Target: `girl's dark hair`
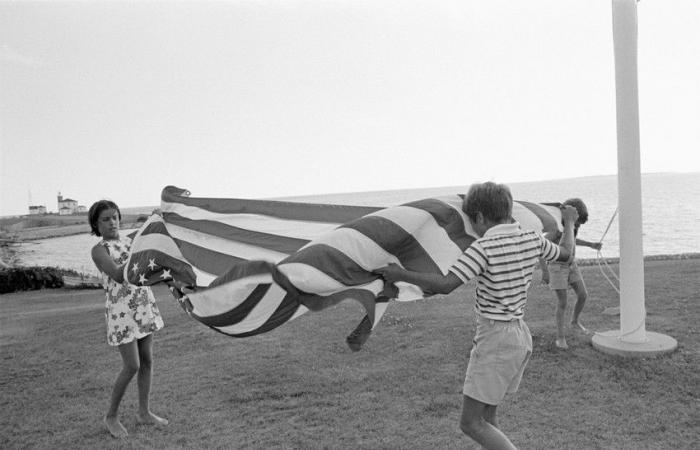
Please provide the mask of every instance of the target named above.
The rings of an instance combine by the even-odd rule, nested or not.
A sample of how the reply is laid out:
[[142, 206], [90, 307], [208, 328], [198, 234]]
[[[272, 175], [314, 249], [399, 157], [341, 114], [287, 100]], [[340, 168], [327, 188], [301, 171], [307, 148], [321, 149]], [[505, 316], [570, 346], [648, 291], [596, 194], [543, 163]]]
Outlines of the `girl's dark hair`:
[[480, 183], [471, 186], [463, 203], [463, 210], [467, 216], [476, 221], [477, 213], [481, 212], [486, 219], [496, 223], [508, 223], [511, 219], [513, 203], [512, 195], [507, 185], [490, 182]]
[[585, 224], [588, 219], [588, 211], [586, 206], [584, 202], [579, 198], [570, 198], [563, 202], [564, 205], [572, 206], [577, 210], [578, 214], [578, 220], [579, 224]]
[[121, 213], [118, 206], [113, 202], [109, 200], [101, 200], [94, 203], [90, 208], [88, 212], [88, 218], [91, 229], [91, 233], [97, 236], [101, 236], [98, 230], [97, 223], [99, 216], [101, 212], [108, 209], [112, 209], [116, 210], [120, 221], [121, 221]]

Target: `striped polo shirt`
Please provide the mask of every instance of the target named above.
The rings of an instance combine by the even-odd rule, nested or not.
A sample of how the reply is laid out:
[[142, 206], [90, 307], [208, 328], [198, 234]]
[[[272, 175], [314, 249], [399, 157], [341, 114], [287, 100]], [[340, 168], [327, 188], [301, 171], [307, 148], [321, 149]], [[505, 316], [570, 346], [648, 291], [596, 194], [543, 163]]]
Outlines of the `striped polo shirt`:
[[499, 224], [487, 230], [485, 234], [464, 251], [457, 261], [449, 270], [466, 283], [470, 279], [477, 278], [476, 295], [476, 312], [485, 318], [501, 321], [508, 321], [523, 317], [526, 300], [534, 269], [540, 257], [550, 261], [556, 260], [560, 253], [559, 247], [551, 242], [535, 231], [523, 231], [518, 222], [507, 224]]

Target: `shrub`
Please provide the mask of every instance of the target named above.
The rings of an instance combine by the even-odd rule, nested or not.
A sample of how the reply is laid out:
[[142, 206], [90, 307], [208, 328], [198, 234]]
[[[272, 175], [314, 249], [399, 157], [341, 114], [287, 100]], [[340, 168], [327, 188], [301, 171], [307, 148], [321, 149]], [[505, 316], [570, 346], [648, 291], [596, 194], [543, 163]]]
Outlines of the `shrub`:
[[35, 290], [45, 288], [58, 288], [63, 287], [63, 280], [62, 276], [64, 272], [57, 268], [47, 267], [13, 267], [11, 268], [0, 268], [0, 294], [26, 290]]

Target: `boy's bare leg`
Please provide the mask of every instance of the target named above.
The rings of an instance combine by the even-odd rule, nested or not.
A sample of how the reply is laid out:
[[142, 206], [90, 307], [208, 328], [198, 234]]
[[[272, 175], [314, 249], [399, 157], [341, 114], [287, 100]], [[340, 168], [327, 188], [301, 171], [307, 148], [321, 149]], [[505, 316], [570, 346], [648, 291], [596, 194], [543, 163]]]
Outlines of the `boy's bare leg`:
[[489, 405], [487, 404], [484, 410], [484, 419], [489, 423], [493, 425], [494, 427], [499, 428], [498, 424], [496, 411], [497, 407], [496, 405]]
[[492, 450], [512, 450], [517, 449], [502, 431], [484, 418], [488, 415], [491, 419], [495, 420], [495, 412], [496, 406], [483, 403], [468, 396], [464, 395], [462, 413], [460, 421], [460, 427], [463, 432], [485, 448]]
[[567, 289], [556, 289], [555, 293], [557, 297], [556, 322], [557, 326], [557, 336], [555, 342], [556, 346], [563, 349], [567, 349], [568, 347], [565, 336], [565, 317], [567, 302]]
[[572, 318], [572, 326], [579, 331], [584, 333], [588, 333], [588, 331], [583, 325], [580, 320], [580, 315], [583, 309], [587, 299], [587, 291], [585, 285], [582, 281], [577, 281], [571, 284], [571, 285], [577, 297], [577, 300], [574, 306]]

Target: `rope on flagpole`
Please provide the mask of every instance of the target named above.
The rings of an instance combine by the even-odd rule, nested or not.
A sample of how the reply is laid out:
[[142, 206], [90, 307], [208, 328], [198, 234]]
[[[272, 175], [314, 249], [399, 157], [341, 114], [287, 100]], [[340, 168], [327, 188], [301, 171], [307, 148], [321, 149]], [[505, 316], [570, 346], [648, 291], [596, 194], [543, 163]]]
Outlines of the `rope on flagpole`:
[[[619, 284], [619, 277], [618, 277], [602, 255], [601, 246], [597, 251], [598, 266], [603, 276], [619, 296], [620, 294], [620, 290], [611, 279], [610, 276], [615, 279]], [[642, 322], [632, 330], [619, 335], [618, 338], [633, 334], [644, 326], [646, 319], [646, 308], [643, 306]], [[617, 206], [609, 222], [598, 243], [601, 245], [618, 213], [618, 209]], [[603, 268], [603, 263], [608, 271], [609, 271], [610, 275], [606, 274]], [[594, 335], [603, 335], [605, 333], [593, 332]]]
[[[619, 296], [620, 293], [619, 288], [613, 282], [610, 278], [610, 276], [614, 278], [619, 284], [619, 278], [614, 272], [602, 255], [601, 246], [597, 250], [597, 260], [598, 266], [602, 274]], [[618, 212], [617, 206], [606, 228], [599, 241], [601, 245], [611, 226]], [[602, 264], [604, 264], [610, 275], [606, 274]]]

